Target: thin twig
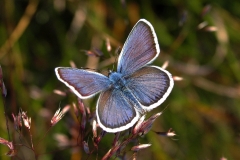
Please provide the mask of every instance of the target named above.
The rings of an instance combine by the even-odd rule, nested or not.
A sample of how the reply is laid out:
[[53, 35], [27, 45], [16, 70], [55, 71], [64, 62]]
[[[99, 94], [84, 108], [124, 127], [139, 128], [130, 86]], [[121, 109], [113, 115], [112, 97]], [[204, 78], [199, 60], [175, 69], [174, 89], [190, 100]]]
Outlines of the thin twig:
[[4, 109], [4, 115], [6, 120], [6, 124], [8, 135], [8, 140], [11, 141], [10, 132], [9, 130], [8, 119], [6, 112], [6, 105], [5, 98], [3, 95], [2, 98]]
[[3, 74], [1, 66], [0, 67], [0, 85], [1, 89], [0, 87], [1, 91], [2, 98], [4, 109], [4, 115], [6, 120], [6, 124], [8, 135], [8, 140], [11, 141], [10, 135], [8, 122], [8, 118], [6, 113], [7, 107], [6, 106], [5, 97], [6, 95], [4, 93], [6, 89], [4, 85], [3, 76]]
[[239, 98], [240, 96], [240, 87], [228, 87], [223, 85], [217, 84], [206, 79], [200, 77], [193, 79], [193, 83], [197, 86], [206, 90], [210, 92], [216, 93], [216, 94], [232, 98]]
[[0, 49], [0, 58], [2, 58], [5, 54], [9, 52], [9, 50], [13, 47], [16, 42], [21, 36], [28, 26], [35, 12], [36, 12], [39, 1], [40, 0], [30, 0], [30, 1], [27, 7], [26, 8], [24, 15], [21, 18], [19, 22], [10, 36], [3, 45]]

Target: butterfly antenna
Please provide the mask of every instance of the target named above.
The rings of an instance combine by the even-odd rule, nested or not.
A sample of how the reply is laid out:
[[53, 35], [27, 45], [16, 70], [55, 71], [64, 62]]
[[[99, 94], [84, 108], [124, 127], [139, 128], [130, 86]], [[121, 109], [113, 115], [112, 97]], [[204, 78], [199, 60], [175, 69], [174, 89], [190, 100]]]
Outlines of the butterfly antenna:
[[115, 69], [116, 59], [115, 57], [115, 61], [113, 65], [112, 66], [112, 71], [116, 70]]
[[116, 56], [115, 57], [115, 58], [113, 66], [113, 71], [115, 68], [115, 63], [116, 65], [119, 57], [119, 53], [121, 53], [119, 51], [121, 47], [119, 46], [115, 51], [115, 55], [118, 55]]
[[113, 71], [115, 68], [115, 64], [116, 66], [117, 62], [119, 55], [115, 56], [115, 58], [112, 69]]

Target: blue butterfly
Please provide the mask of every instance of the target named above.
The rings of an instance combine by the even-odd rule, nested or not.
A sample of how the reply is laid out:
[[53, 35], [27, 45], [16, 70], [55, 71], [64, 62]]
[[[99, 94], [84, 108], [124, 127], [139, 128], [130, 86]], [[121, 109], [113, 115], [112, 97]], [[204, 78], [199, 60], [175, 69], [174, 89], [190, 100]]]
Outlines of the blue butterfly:
[[108, 77], [102, 74], [90, 70], [60, 67], [56, 68], [55, 70], [57, 78], [73, 91], [79, 98], [84, 99], [89, 98], [100, 92], [100, 95], [97, 102], [96, 111], [97, 122], [104, 131], [113, 133], [125, 130], [131, 127], [139, 120], [140, 116], [160, 105], [169, 95], [174, 85], [173, 78], [169, 72], [157, 66], [147, 65], [158, 57], [160, 50], [156, 34], [152, 25], [146, 19], [140, 19], [135, 25], [128, 37], [119, 56], [116, 72], [110, 72]]

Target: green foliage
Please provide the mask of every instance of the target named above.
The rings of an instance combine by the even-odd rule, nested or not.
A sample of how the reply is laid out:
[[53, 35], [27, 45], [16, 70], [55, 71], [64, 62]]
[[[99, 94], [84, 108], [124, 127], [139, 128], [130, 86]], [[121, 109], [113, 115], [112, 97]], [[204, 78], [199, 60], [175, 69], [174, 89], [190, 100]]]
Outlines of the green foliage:
[[[145, 155], [154, 159], [220, 159], [224, 157], [228, 159], [240, 159], [240, 143], [239, 139], [240, 123], [240, 65], [239, 61], [240, 39], [240, 4], [239, 0], [227, 1], [217, 1], [207, 2], [202, 0], [188, 1], [165, 0], [135, 1], [87, 0], [89, 1], [65, 0], [53, 0], [49, 1], [31, 0], [1, 0], [0, 4], [1, 8], [0, 15], [0, 62], [3, 72], [3, 79], [8, 91], [6, 99], [6, 113], [9, 120], [9, 124], [11, 141], [20, 144], [18, 135], [14, 129], [12, 114], [18, 114], [19, 109], [25, 110], [32, 119], [31, 131], [33, 136], [33, 143], [40, 159], [79, 159], [87, 157], [81, 147], [73, 146], [65, 148], [59, 147], [55, 138], [56, 134], [62, 134], [77, 145], [79, 126], [72, 107], [63, 119], [48, 131], [51, 118], [59, 106], [63, 107], [68, 104], [77, 103], [75, 96], [68, 92], [64, 97], [53, 93], [54, 89], [67, 91], [66, 87], [56, 79], [54, 68], [60, 66], [70, 66], [69, 62], [74, 61], [77, 67], [84, 67], [100, 69], [102, 73], [106, 74], [108, 69], [112, 69], [115, 62], [117, 48], [122, 46], [132, 27], [140, 18], [144, 18], [151, 22], [156, 31], [160, 45], [161, 53], [159, 57], [154, 63], [161, 66], [167, 59], [170, 63], [167, 69], [175, 76], [183, 77], [183, 81], [176, 81], [172, 92], [167, 100], [163, 104], [148, 115], [159, 112], [166, 108], [163, 113], [155, 122], [152, 131], [166, 131], [171, 127], [177, 135], [173, 138], [162, 137], [150, 131], [147, 135], [139, 139], [139, 143], [150, 143], [152, 146], [137, 154], [137, 159], [146, 159]], [[98, 149], [89, 159], [101, 159], [110, 148], [114, 135], [103, 137]], [[1, 102], [0, 115], [0, 137], [7, 139], [8, 135], [5, 123], [4, 108]], [[31, 150], [25, 148], [19, 150], [17, 159], [29, 159], [28, 155], [34, 154]], [[84, 141], [89, 142], [90, 148], [95, 148], [90, 143], [93, 137], [90, 122], [87, 122], [89, 135], [84, 137]], [[95, 111], [96, 98], [83, 102], [90, 108], [91, 112]], [[105, 56], [99, 57], [86, 55], [87, 51], [95, 51], [101, 50]], [[27, 137], [25, 143], [31, 144], [28, 132], [25, 128], [23, 134]], [[108, 38], [113, 49], [108, 53], [106, 44]], [[7, 152], [5, 146], [0, 146], [0, 156]], [[127, 149], [127, 157], [131, 159], [133, 152]], [[207, 23], [204, 27], [198, 27], [201, 22]], [[8, 159], [8, 156], [1, 156], [1, 159]]]

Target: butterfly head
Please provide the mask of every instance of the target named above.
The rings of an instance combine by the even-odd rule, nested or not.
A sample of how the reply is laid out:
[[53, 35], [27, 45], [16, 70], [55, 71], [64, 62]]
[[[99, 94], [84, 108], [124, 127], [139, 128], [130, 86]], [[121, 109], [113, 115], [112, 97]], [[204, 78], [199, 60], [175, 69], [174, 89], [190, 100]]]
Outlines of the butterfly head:
[[109, 69], [108, 72], [108, 78], [114, 71], [113, 70]]

